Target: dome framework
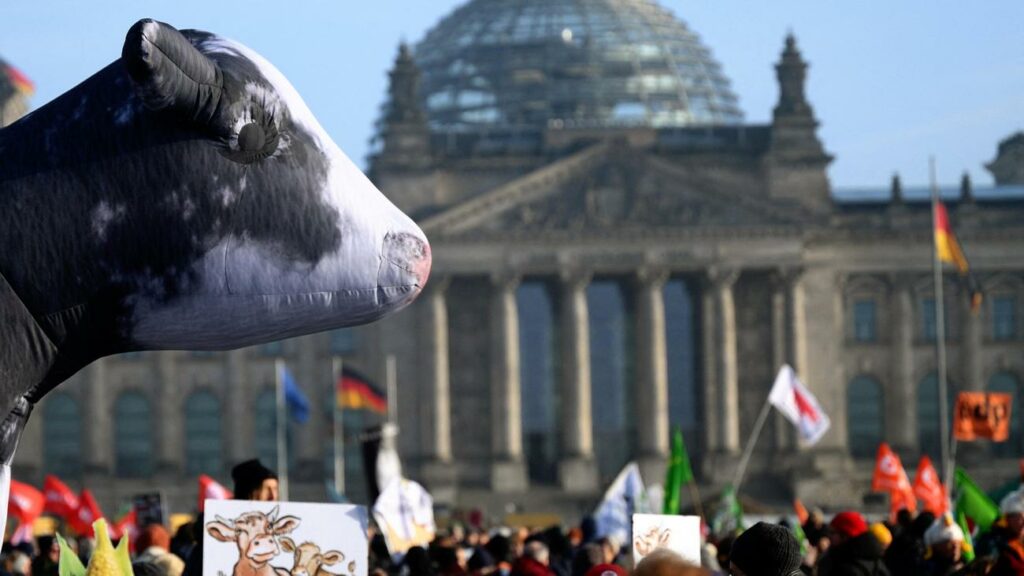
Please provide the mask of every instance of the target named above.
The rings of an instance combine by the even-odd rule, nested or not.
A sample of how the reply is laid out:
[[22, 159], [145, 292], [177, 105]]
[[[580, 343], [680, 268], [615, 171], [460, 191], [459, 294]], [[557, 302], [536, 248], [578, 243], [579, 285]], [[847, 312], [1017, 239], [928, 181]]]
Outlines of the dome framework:
[[697, 36], [667, 10], [648, 0], [471, 0], [435, 26], [415, 48], [416, 62], [423, 72], [421, 95], [432, 129], [449, 132], [497, 128], [532, 128], [675, 127], [699, 125], [733, 125], [742, 122], [742, 112], [719, 65]]

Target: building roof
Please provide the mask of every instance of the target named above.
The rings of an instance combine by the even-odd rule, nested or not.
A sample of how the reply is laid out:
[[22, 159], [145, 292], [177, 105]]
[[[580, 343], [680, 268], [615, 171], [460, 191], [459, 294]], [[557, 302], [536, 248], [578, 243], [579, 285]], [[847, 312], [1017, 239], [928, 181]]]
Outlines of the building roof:
[[511, 127], [531, 129], [639, 126], [663, 128], [702, 125], [734, 125], [742, 122], [742, 113], [718, 62], [686, 24], [651, 0], [471, 0], [438, 23], [415, 48], [416, 61], [422, 72], [421, 98], [425, 105], [430, 126], [434, 131], [455, 132]]

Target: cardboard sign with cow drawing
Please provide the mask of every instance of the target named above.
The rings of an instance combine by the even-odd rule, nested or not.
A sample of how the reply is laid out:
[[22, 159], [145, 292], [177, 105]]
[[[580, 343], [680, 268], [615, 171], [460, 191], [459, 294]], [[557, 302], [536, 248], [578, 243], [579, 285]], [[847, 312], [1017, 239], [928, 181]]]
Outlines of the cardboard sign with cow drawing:
[[645, 514], [634, 514], [632, 518], [633, 528], [633, 561], [638, 562], [658, 548], [667, 548], [677, 553], [690, 562], [700, 565], [700, 518], [696, 516]]
[[203, 576], [366, 576], [368, 569], [368, 515], [365, 506], [229, 500], [207, 500], [205, 504]]

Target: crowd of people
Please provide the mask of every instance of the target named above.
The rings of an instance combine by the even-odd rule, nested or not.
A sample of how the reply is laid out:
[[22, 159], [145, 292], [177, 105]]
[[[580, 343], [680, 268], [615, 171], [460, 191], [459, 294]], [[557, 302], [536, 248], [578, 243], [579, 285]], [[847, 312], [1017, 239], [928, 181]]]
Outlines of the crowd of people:
[[[1024, 575], [1024, 485], [1001, 500], [999, 518], [989, 530], [971, 539], [949, 513], [938, 516], [926, 511], [916, 516], [903, 509], [893, 521], [869, 523], [858, 511], [841, 511], [828, 517], [820, 510], [813, 510], [800, 527], [783, 518], [777, 523], [757, 522], [751, 526], [721, 534], [708, 534], [701, 544], [701, 561], [694, 564], [668, 549], [656, 550], [634, 564], [630, 544], [600, 533], [594, 518], [586, 518], [575, 528], [555, 526], [542, 530], [454, 523], [440, 532], [428, 546], [411, 548], [400, 556], [392, 554], [382, 534], [370, 526], [369, 569], [371, 576], [693, 576], [704, 575], [765, 576], [877, 576]], [[203, 554], [202, 515], [194, 522], [180, 527], [173, 537], [160, 523], [144, 526], [135, 537], [132, 569], [135, 576], [201, 576]], [[0, 576], [59, 576], [60, 549], [54, 536], [40, 536], [33, 543], [4, 544]], [[265, 501], [278, 499], [276, 474], [255, 460], [237, 466], [233, 472], [236, 498]], [[87, 564], [93, 544], [88, 538], [70, 540], [71, 549]]]

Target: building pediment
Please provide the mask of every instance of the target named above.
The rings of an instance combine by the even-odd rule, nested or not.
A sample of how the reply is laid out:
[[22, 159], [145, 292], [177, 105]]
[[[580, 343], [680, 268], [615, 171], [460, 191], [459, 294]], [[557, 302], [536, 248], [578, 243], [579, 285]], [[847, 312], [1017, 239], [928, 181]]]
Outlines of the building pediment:
[[431, 238], [513, 238], [552, 235], [596, 236], [641, 235], [663, 236], [667, 233], [722, 232], [741, 234], [747, 231], [763, 234], [765, 229], [798, 231], [811, 217], [795, 206], [782, 205], [763, 196], [757, 170], [749, 170], [744, 174], [723, 174], [713, 167], [677, 167], [669, 160], [623, 145], [600, 143], [557, 161], [518, 179], [459, 204], [420, 223]]

